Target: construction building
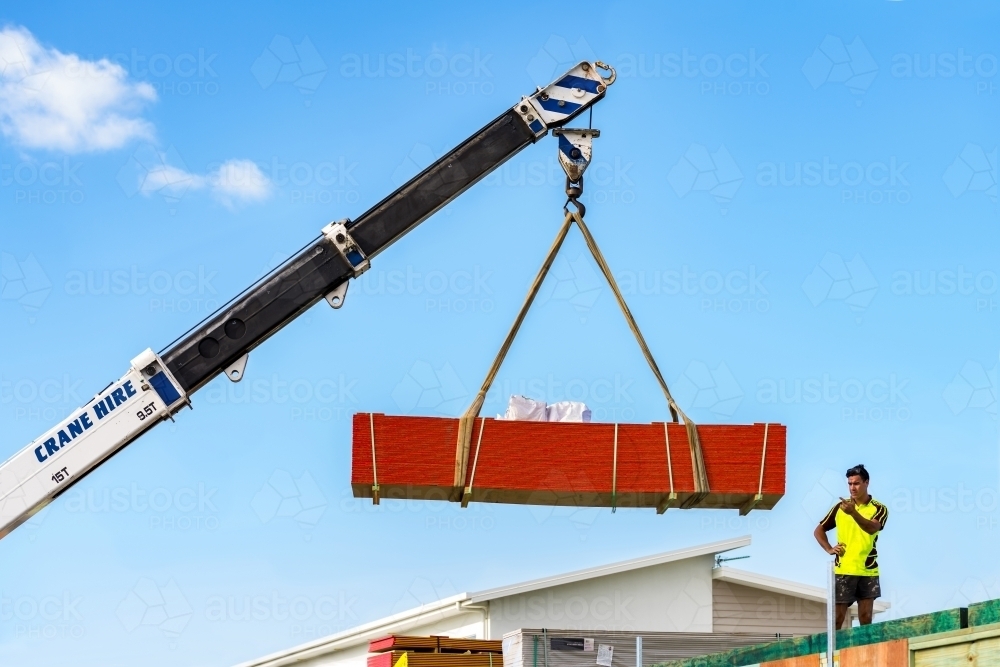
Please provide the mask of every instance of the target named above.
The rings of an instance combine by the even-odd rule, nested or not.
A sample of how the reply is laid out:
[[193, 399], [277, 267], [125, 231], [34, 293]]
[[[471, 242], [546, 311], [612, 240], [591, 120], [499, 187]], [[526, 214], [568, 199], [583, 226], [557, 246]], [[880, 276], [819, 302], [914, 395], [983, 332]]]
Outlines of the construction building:
[[[365, 667], [369, 641], [389, 634], [430, 635], [484, 639], [502, 639], [504, 635], [520, 628], [665, 633], [707, 633], [719, 635], [721, 651], [723, 635], [734, 633], [793, 636], [821, 633], [826, 627], [826, 589], [724, 566], [717, 567], [716, 556], [750, 545], [751, 538], [746, 536], [667, 552], [472, 593], [461, 593], [244, 663], [238, 667], [276, 667], [295, 664], [304, 667]], [[876, 614], [885, 611], [888, 605], [876, 603]], [[712, 652], [709, 637], [705, 652]]]

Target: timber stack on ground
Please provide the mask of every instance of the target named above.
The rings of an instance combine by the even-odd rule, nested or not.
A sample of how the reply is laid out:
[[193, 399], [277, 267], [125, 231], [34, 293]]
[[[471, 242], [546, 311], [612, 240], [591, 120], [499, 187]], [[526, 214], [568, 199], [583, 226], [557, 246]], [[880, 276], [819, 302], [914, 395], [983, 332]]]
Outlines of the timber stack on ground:
[[[686, 429], [680, 424], [555, 423], [481, 418], [474, 423], [465, 486], [471, 489], [472, 502], [609, 507], [679, 507], [694, 499], [697, 507], [721, 509], [772, 509], [785, 492], [786, 428], [782, 424], [697, 425], [710, 491], [700, 501], [695, 495], [694, 467]], [[456, 444], [459, 430], [459, 419], [359, 413], [353, 419], [352, 488], [355, 497], [373, 497], [376, 484], [382, 498], [441, 500], [455, 499]]]
[[485, 640], [454, 638], [443, 636], [413, 636], [391, 635], [374, 640], [369, 643], [369, 653], [374, 654], [367, 657], [367, 667], [503, 667], [502, 642], [498, 640]]
[[[992, 600], [961, 608], [878, 623], [838, 631], [836, 638], [836, 662], [841, 667], [1000, 667], [1000, 600]], [[653, 667], [820, 667], [825, 664], [827, 634], [821, 633], [687, 659], [659, 663]]]

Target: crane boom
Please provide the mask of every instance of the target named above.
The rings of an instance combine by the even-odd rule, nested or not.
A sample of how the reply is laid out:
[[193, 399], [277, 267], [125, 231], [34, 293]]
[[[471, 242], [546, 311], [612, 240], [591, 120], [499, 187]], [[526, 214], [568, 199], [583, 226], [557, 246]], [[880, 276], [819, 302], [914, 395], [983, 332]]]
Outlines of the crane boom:
[[581, 62], [548, 86], [536, 90], [353, 221], [344, 219], [326, 224], [319, 237], [160, 352], [148, 349], [132, 359], [128, 372], [0, 466], [0, 535], [1, 539], [116, 452], [188, 404], [191, 395], [222, 372], [233, 382], [242, 379], [249, 352], [324, 297], [336, 309], [343, 304], [348, 282], [368, 269], [371, 259], [532, 142], [561, 127], [602, 99], [615, 77], [614, 70], [600, 62]]

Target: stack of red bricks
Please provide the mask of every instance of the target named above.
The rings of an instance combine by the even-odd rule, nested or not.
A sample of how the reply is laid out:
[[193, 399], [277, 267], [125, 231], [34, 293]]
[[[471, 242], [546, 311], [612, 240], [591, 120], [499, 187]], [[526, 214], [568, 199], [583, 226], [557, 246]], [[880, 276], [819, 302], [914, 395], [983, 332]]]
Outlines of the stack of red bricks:
[[[610, 507], [659, 507], [671, 490], [678, 496], [673, 506], [683, 503], [695, 490], [691, 453], [684, 425], [658, 423], [617, 425], [617, 447], [614, 424], [514, 421], [479, 418], [473, 427], [465, 485], [471, 485], [473, 502]], [[455, 418], [413, 417], [358, 413], [353, 419], [352, 486], [354, 497], [372, 497], [376, 469], [381, 498], [444, 500], [454, 497], [454, 473], [459, 420]], [[785, 492], [786, 427], [780, 424], [702, 425], [697, 426], [711, 491], [698, 507], [739, 509], [761, 492], [755, 509], [771, 509]]]
[[453, 638], [442, 636], [419, 637], [392, 635], [369, 642], [369, 656], [367, 660], [367, 667], [394, 667], [405, 656], [406, 667], [503, 667], [502, 642], [498, 640], [484, 640]]

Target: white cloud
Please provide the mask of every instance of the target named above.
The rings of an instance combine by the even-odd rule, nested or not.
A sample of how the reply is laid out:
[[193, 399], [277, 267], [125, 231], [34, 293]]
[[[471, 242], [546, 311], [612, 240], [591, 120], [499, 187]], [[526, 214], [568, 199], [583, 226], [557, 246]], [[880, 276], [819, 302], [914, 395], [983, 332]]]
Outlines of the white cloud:
[[163, 152], [150, 144], [145, 144], [138, 147], [118, 174], [118, 183], [129, 197], [139, 193], [145, 196], [160, 195], [170, 201], [178, 201], [189, 191], [206, 190], [228, 207], [233, 208], [238, 204], [259, 202], [268, 198], [272, 191], [273, 184], [253, 161], [237, 159], [228, 160], [205, 175], [189, 172], [180, 156], [172, 146]]
[[208, 184], [215, 196], [228, 205], [234, 202], [248, 203], [262, 201], [271, 195], [272, 183], [253, 161], [247, 160], [231, 159], [224, 163], [208, 176]]
[[149, 83], [129, 81], [125, 68], [106, 59], [91, 61], [42, 46], [28, 30], [22, 27], [7, 27], [0, 31], [0, 132], [23, 147], [60, 150], [72, 153], [115, 149], [136, 138], [153, 138], [154, 126], [138, 114], [144, 106], [157, 98], [154, 88]]
[[106, 59], [88, 60], [41, 45], [30, 31], [22, 27], [0, 28], [0, 132], [14, 143], [26, 148], [59, 150], [71, 153], [117, 149], [136, 139], [143, 140], [118, 173], [118, 183], [129, 197], [139, 193], [145, 196], [160, 195], [175, 202], [191, 190], [207, 190], [228, 207], [265, 200], [271, 195], [272, 183], [250, 160], [230, 159], [205, 175], [189, 172], [174, 147], [162, 150], [154, 145], [155, 127], [140, 115], [143, 107], [156, 100], [156, 92], [149, 83], [132, 81], [123, 67]]
[[147, 196], [156, 193], [167, 195], [179, 198], [188, 189], [194, 187], [195, 189], [202, 187], [204, 179], [174, 166], [163, 164], [152, 169], [142, 180], [138, 188], [141, 193]]

